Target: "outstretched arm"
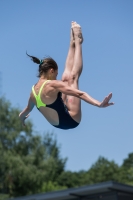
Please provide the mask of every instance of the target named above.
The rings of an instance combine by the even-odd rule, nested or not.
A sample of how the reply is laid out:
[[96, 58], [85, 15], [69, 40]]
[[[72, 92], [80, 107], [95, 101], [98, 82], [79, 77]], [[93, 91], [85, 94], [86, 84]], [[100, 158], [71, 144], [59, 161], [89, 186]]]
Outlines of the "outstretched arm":
[[87, 93], [71, 87], [69, 86], [68, 86], [61, 81], [51, 81], [50, 83], [52, 87], [61, 92], [67, 95], [69, 95], [77, 97], [92, 105], [99, 107], [107, 107], [111, 105], [115, 105], [114, 104], [113, 102], [109, 103], [109, 102], [112, 97], [112, 93], [111, 93], [107, 96], [106, 96], [102, 102], [99, 101], [93, 98], [88, 94]]
[[29, 114], [32, 110], [34, 106], [34, 104], [32, 100], [31, 101], [31, 96], [28, 101], [28, 105], [27, 106], [19, 115], [19, 117], [23, 125], [25, 126], [25, 118], [26, 120], [29, 116]]

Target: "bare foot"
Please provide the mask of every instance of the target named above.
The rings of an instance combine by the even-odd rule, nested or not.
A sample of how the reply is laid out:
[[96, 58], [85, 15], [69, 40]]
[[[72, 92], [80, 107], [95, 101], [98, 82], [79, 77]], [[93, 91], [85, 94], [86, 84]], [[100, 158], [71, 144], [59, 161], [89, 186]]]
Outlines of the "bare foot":
[[75, 22], [72, 22], [72, 29], [74, 37], [74, 40], [77, 41], [79, 41], [82, 45], [83, 40], [82, 31], [81, 30], [81, 26]]
[[73, 22], [72, 21], [71, 26], [70, 39], [70, 45], [72, 45], [74, 47], [75, 46], [74, 35], [72, 27]]

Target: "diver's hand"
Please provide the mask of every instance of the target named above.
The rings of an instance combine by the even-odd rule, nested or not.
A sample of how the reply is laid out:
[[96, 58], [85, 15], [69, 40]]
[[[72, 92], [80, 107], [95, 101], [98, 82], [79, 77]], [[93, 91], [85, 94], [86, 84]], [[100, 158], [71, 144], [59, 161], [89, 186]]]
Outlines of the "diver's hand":
[[104, 108], [109, 106], [114, 105], [114, 102], [109, 102], [112, 97], [112, 93], [109, 94], [109, 95], [104, 98], [104, 99], [99, 105], [100, 108]]
[[27, 126], [25, 124], [25, 118], [26, 120], [29, 116], [29, 114], [26, 116], [24, 116], [22, 112], [21, 114], [20, 112], [19, 117], [21, 121], [23, 126]]

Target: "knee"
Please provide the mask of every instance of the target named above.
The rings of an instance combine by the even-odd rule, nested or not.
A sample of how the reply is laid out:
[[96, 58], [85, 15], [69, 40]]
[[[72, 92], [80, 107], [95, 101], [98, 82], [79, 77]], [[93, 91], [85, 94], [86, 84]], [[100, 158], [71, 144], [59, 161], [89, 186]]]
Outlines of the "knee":
[[76, 82], [78, 82], [78, 79], [79, 77], [77, 73], [73, 73], [75, 72], [73, 70], [70, 74], [66, 73], [63, 74], [62, 79], [63, 82], [67, 82], [70, 86], [71, 85]]
[[62, 77], [62, 81], [64, 82], [68, 82], [69, 80], [69, 74], [68, 73], [64, 73]]
[[69, 81], [68, 81], [70, 85], [72, 84], [76, 81], [78, 81], [78, 77], [77, 74], [76, 74], [73, 72], [72, 72], [69, 77]]

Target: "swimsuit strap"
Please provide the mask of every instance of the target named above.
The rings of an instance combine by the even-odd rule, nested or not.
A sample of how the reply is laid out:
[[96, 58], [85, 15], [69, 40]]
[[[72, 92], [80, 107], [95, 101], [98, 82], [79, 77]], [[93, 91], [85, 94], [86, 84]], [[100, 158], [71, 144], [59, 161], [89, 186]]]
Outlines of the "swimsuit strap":
[[42, 90], [44, 86], [49, 80], [46, 80], [42, 85], [40, 88], [38, 95], [37, 95], [39, 98], [40, 100], [40, 97]]
[[37, 96], [34, 89], [34, 84], [32, 87], [32, 91], [34, 95], [34, 96], [37, 100]]
[[40, 96], [43, 88], [46, 83], [47, 82], [51, 80], [48, 80], [44, 82], [41, 87], [39, 91], [38, 95], [36, 94], [34, 88], [34, 84], [32, 87], [32, 91], [36, 100], [37, 106], [37, 108], [42, 107], [40, 106], [46, 107], [46, 104], [43, 103]]

